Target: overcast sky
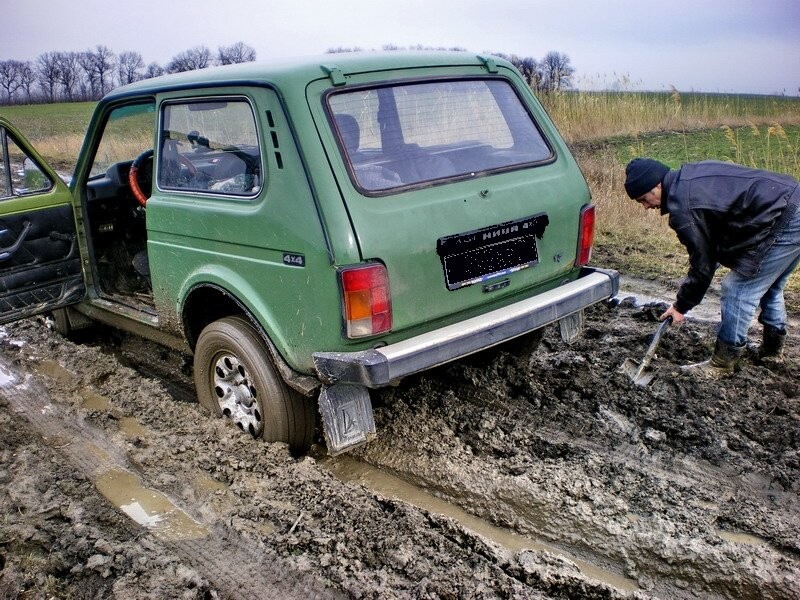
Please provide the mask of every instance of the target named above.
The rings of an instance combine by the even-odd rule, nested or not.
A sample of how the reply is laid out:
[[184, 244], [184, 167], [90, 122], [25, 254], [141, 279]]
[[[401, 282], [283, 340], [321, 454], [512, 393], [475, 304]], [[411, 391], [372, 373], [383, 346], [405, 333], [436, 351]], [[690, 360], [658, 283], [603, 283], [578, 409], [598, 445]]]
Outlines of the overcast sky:
[[797, 96], [800, 85], [800, 0], [326, 0], [128, 0], [0, 0], [3, 33], [0, 37], [0, 59], [32, 60], [47, 50], [77, 51], [104, 44], [116, 53], [130, 49], [141, 53], [146, 63], [166, 64], [176, 53], [201, 44], [213, 50], [242, 40], [256, 50], [259, 60], [320, 53], [337, 46], [378, 49], [387, 44], [462, 47], [475, 52], [502, 52], [541, 59], [551, 49], [568, 55], [576, 72], [576, 85], [583, 89], [612, 86], [619, 79], [627, 89], [668, 90], [749, 93], [784, 93]]

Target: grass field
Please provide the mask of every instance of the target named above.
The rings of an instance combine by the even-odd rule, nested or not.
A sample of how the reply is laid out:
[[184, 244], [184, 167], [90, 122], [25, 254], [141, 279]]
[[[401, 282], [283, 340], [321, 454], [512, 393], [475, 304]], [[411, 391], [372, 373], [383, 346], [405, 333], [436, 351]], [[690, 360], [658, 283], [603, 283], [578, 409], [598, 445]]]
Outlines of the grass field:
[[50, 165], [60, 170], [71, 172], [74, 167], [95, 103], [87, 102], [84, 103], [65, 103], [13, 106], [0, 106], [0, 115], [6, 118], [18, 128]]
[[[609, 266], [631, 275], [662, 280], [677, 280], [685, 274], [687, 263], [685, 252], [663, 218], [654, 211], [643, 211], [641, 207], [627, 198], [623, 189], [624, 166], [633, 156], [651, 156], [675, 168], [686, 162], [707, 159], [725, 160], [786, 173], [800, 178], [800, 98], [709, 94], [684, 94], [674, 91], [670, 93], [624, 92], [620, 93], [572, 92], [545, 95], [540, 99], [570, 144], [589, 182], [598, 211], [595, 263]], [[0, 107], [0, 113], [16, 125], [46, 159], [62, 170], [69, 171], [74, 165], [94, 104], [76, 103], [28, 106]], [[787, 295], [791, 310], [800, 312], [800, 274], [796, 273], [790, 282]]]
[[800, 125], [800, 98], [788, 97], [745, 95], [680, 93], [676, 90], [670, 93], [652, 92], [566, 92], [541, 95], [540, 99], [566, 139], [571, 142], [605, 139], [617, 136], [638, 135], [644, 132], [683, 132], [701, 129], [713, 129], [725, 125], [732, 127], [751, 125], [770, 125], [776, 122], [782, 125]]

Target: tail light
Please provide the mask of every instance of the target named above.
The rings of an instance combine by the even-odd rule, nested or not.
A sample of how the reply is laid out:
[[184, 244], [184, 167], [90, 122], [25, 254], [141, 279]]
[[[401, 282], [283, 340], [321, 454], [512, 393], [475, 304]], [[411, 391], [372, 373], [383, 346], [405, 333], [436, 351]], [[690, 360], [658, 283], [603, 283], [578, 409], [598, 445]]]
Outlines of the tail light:
[[356, 338], [374, 335], [390, 331], [392, 326], [392, 314], [388, 275], [385, 266], [379, 263], [372, 263], [362, 266], [342, 269], [340, 273], [347, 338]]
[[595, 225], [595, 209], [594, 205], [584, 205], [580, 213], [579, 226], [578, 245], [575, 263], [578, 267], [585, 266], [590, 261], [593, 242]]

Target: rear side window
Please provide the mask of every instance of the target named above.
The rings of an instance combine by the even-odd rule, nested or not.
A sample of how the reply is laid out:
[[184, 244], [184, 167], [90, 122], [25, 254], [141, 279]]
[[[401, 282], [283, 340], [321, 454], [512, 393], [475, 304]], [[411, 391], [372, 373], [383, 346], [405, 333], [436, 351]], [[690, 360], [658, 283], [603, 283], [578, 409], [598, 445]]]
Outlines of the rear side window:
[[335, 93], [328, 96], [328, 104], [346, 161], [358, 186], [369, 193], [455, 177], [466, 177], [543, 162], [552, 158], [553, 153], [532, 118], [508, 81], [501, 79], [473, 79], [408, 83]]
[[205, 192], [236, 196], [252, 196], [258, 193], [263, 185], [263, 176], [257, 131], [253, 110], [247, 100], [226, 98], [171, 103], [164, 105], [159, 138], [158, 184], [161, 189]]

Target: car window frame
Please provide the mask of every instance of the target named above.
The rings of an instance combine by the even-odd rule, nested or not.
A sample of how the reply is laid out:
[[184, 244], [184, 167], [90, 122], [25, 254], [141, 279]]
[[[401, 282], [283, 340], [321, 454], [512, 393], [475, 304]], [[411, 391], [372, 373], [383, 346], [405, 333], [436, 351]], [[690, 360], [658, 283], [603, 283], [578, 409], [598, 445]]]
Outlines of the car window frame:
[[[199, 196], [211, 199], [220, 199], [239, 202], [249, 202], [259, 197], [267, 187], [268, 177], [267, 163], [265, 155], [265, 145], [262, 138], [262, 128], [255, 100], [248, 95], [243, 93], [205, 94], [199, 93], [197, 89], [192, 89], [193, 95], [165, 98], [158, 102], [158, 115], [155, 134], [155, 159], [153, 167], [153, 185], [155, 190], [162, 194], [185, 196]], [[256, 191], [250, 194], [234, 194], [216, 190], [209, 190], [162, 186], [159, 177], [161, 166], [162, 154], [161, 150], [162, 140], [161, 134], [164, 129], [165, 112], [167, 107], [179, 104], [189, 104], [221, 102], [232, 102], [245, 102], [248, 106], [252, 115], [258, 149], [258, 157], [261, 173], [261, 182]]]
[[[382, 197], [391, 196], [413, 190], [448, 184], [459, 181], [472, 180], [487, 176], [543, 166], [554, 163], [558, 157], [555, 144], [548, 136], [529, 106], [529, 102], [524, 98], [514, 80], [507, 75], [478, 75], [427, 76], [402, 78], [336, 87], [326, 90], [321, 96], [322, 109], [335, 140], [340, 159], [344, 162], [351, 183], [361, 195], [369, 197]], [[338, 127], [329, 100], [331, 96], [355, 92], [359, 90], [375, 90], [403, 85], [413, 85], [429, 83], [461, 81], [496, 81], [501, 80], [507, 84], [516, 96], [550, 153], [548, 157], [539, 161], [531, 161], [446, 177], [405, 184], [395, 187], [378, 190], [371, 190], [362, 186], [357, 178], [352, 160], [346, 149], [343, 137]]]

